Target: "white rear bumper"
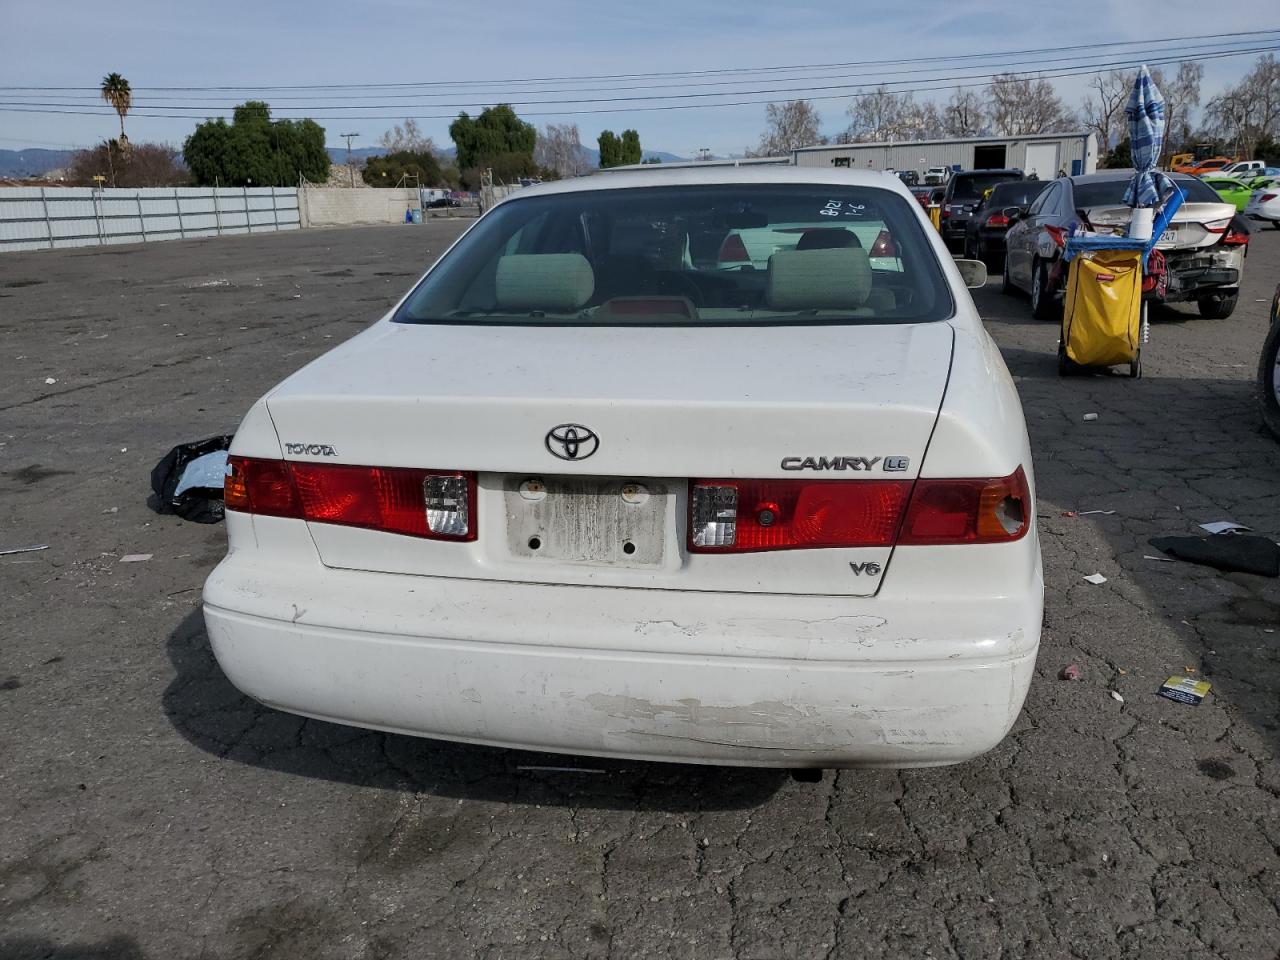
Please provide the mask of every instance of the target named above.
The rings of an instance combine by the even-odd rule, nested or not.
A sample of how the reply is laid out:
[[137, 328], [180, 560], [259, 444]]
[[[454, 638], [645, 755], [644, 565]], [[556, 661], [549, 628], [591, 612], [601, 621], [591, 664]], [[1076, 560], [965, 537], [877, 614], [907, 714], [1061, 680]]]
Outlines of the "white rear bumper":
[[1024, 595], [924, 600], [798, 596], [561, 586], [404, 576], [272, 563], [256, 550], [235, 551], [214, 571], [205, 587], [205, 616], [213, 651], [230, 680], [245, 693], [273, 707], [337, 722], [444, 739], [558, 752], [676, 761], [793, 767], [914, 766], [960, 762], [992, 748], [1008, 732], [1026, 696], [1038, 648], [1042, 602], [1038, 561]]

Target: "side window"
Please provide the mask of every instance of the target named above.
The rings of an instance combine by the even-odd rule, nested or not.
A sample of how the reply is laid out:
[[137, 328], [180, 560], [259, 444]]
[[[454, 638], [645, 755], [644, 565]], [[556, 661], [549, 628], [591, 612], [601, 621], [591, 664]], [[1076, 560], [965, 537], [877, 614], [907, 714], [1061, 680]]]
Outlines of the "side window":
[[1052, 198], [1056, 197], [1058, 190], [1058, 185], [1054, 184], [1047, 188], [1038, 196], [1029, 209], [1028, 214], [1029, 217], [1034, 217], [1039, 215], [1046, 210], [1052, 210], [1053, 204]]

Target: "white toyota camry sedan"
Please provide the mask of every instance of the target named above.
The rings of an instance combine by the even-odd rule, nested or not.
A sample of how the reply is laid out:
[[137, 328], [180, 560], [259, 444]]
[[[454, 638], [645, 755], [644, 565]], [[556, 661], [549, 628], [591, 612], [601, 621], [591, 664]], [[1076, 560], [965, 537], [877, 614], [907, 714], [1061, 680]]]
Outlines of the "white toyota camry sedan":
[[1039, 645], [1043, 595], [1031, 456], [1019, 399], [998, 350], [983, 328], [957, 265], [897, 177], [872, 172], [721, 168], [598, 175], [524, 190], [480, 218], [386, 317], [285, 380], [251, 408], [234, 439], [225, 486], [229, 553], [204, 586], [210, 643], [227, 677], [246, 694], [281, 710], [358, 726], [472, 743], [629, 758], [799, 768], [938, 765], [971, 759], [1001, 741], [1023, 705]]

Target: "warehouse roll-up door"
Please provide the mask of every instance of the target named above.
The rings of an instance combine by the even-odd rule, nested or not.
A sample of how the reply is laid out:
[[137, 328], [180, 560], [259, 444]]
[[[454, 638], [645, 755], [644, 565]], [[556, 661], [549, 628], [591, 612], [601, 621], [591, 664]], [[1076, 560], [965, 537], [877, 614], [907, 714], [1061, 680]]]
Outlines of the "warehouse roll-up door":
[[1027, 145], [1024, 173], [1030, 176], [1033, 172], [1041, 179], [1053, 179], [1059, 171], [1058, 161], [1059, 153], [1059, 143], [1037, 143]]

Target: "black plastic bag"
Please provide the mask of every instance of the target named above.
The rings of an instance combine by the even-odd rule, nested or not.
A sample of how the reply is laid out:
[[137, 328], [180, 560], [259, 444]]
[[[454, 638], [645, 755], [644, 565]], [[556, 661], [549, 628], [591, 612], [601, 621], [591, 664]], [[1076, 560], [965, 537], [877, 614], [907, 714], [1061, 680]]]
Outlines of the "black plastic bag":
[[1280, 576], [1280, 546], [1266, 537], [1241, 534], [1218, 534], [1207, 538], [1188, 536], [1172, 536], [1152, 538], [1149, 543], [1164, 552], [1181, 560], [1209, 566], [1225, 571], [1250, 573], [1271, 577]]
[[201, 523], [216, 523], [224, 519], [223, 484], [227, 453], [234, 435], [224, 435], [178, 446], [169, 451], [152, 471], [151, 484], [156, 497], [158, 512], [176, 514], [184, 519]]

